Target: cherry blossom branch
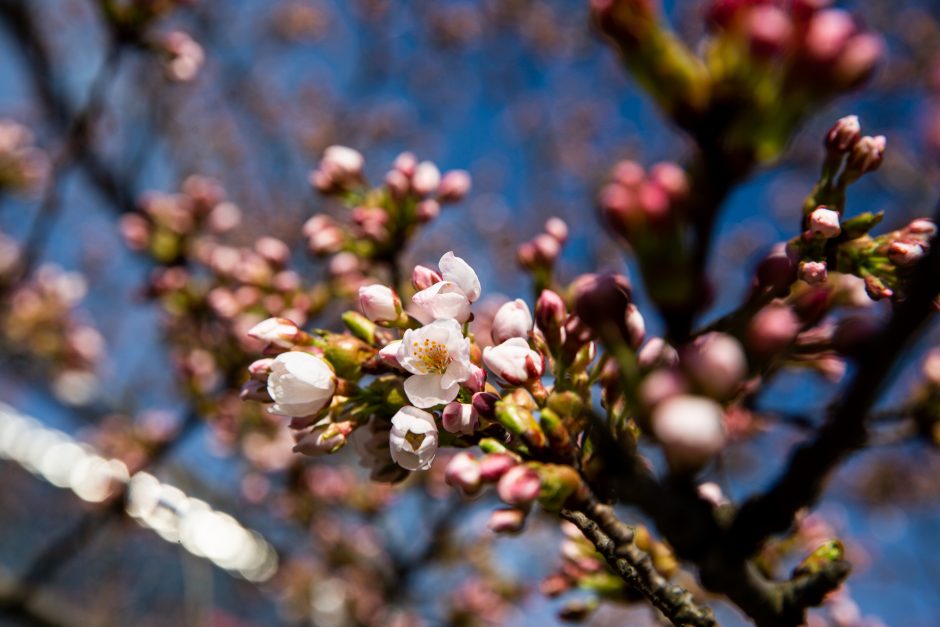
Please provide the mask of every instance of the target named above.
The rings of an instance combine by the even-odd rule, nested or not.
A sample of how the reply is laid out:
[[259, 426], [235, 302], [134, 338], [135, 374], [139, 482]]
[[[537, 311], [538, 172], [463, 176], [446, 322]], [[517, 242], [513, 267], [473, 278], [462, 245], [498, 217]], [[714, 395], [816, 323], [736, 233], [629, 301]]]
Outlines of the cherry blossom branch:
[[[863, 447], [868, 436], [867, 416], [887, 382], [898, 359], [922, 326], [935, 310], [934, 300], [940, 292], [940, 250], [933, 245], [926, 256], [918, 263], [907, 299], [898, 305], [887, 326], [861, 351], [856, 374], [846, 393], [834, 408], [814, 439], [798, 448], [783, 473], [769, 490], [745, 503], [736, 517], [730, 532], [736, 552], [741, 556], [753, 553], [767, 536], [789, 529], [796, 512], [817, 500], [831, 471], [849, 455]], [[940, 219], [940, 205], [933, 218]]]
[[649, 555], [638, 548], [634, 542], [634, 530], [618, 519], [611, 508], [596, 502], [593, 498], [587, 500], [576, 509], [561, 510], [561, 516], [574, 524], [590, 540], [612, 568], [625, 582], [644, 596], [675, 625], [711, 626], [718, 624], [710, 608], [698, 605], [689, 591], [672, 584], [656, 570]]

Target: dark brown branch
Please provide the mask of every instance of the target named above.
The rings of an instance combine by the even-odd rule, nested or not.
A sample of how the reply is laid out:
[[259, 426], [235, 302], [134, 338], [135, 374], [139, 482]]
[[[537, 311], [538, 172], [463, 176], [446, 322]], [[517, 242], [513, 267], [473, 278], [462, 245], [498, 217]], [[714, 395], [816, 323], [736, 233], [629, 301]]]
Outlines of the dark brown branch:
[[561, 516], [576, 525], [586, 538], [591, 541], [613, 570], [632, 588], [639, 592], [675, 625], [707, 626], [718, 625], [709, 607], [698, 605], [689, 591], [671, 583], [656, 570], [649, 555], [638, 548], [634, 543], [634, 530], [618, 519], [610, 508], [594, 501], [587, 501], [581, 508], [562, 510]]

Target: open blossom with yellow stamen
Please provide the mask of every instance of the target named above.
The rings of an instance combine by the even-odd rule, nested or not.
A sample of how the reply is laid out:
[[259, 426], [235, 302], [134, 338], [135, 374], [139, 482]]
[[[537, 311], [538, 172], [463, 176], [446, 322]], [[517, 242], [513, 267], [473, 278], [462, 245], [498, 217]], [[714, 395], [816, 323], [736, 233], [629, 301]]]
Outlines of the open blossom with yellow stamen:
[[410, 402], [416, 407], [425, 408], [448, 403], [456, 398], [460, 383], [470, 377], [470, 341], [463, 336], [460, 325], [453, 319], [435, 321], [419, 329], [408, 329], [402, 338], [397, 357], [398, 363], [413, 375], [404, 382], [404, 388]]

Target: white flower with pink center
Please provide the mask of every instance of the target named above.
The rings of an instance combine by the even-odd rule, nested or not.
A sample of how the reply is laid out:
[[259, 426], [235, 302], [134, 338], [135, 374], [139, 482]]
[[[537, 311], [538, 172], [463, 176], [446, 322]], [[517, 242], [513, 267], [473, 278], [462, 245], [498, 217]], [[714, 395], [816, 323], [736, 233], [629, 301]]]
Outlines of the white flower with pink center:
[[435, 321], [419, 329], [410, 329], [406, 331], [400, 344], [397, 359], [400, 366], [412, 374], [404, 383], [404, 389], [409, 400], [415, 407], [426, 408], [448, 403], [456, 398], [459, 390], [459, 384], [470, 376], [470, 341], [463, 336], [460, 325], [453, 319]]

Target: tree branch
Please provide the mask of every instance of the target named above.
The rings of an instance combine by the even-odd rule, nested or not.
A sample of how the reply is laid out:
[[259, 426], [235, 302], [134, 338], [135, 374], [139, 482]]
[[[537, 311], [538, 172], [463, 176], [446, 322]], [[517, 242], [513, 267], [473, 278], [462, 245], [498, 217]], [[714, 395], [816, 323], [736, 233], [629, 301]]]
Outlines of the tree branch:
[[561, 516], [574, 524], [604, 557], [611, 568], [631, 587], [639, 592], [646, 598], [675, 625], [712, 626], [717, 624], [711, 609], [697, 604], [691, 593], [677, 585], [673, 585], [656, 570], [650, 557], [634, 544], [634, 530], [618, 519], [611, 508], [591, 499], [582, 504], [580, 508], [562, 510]]

